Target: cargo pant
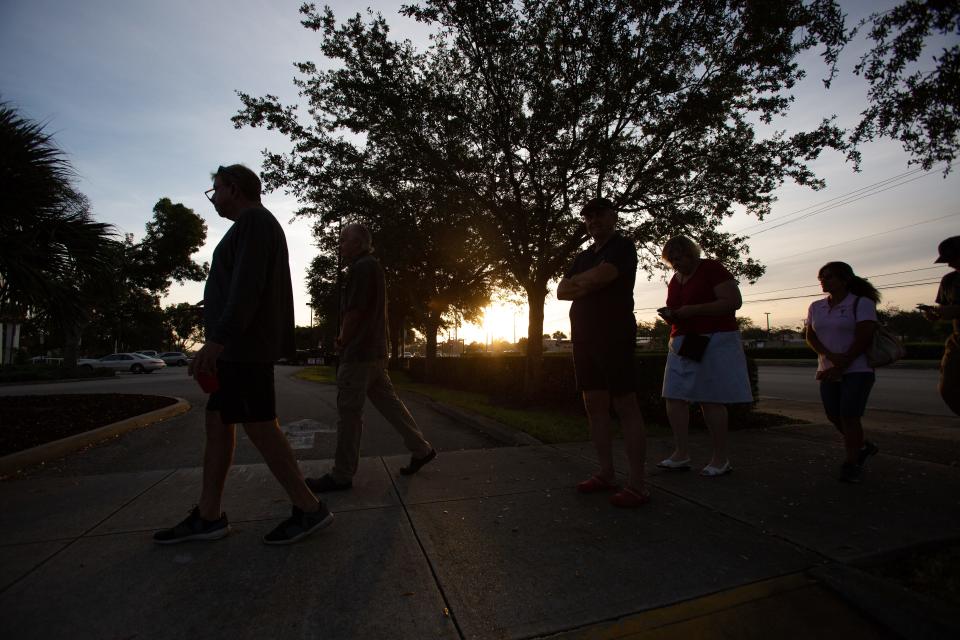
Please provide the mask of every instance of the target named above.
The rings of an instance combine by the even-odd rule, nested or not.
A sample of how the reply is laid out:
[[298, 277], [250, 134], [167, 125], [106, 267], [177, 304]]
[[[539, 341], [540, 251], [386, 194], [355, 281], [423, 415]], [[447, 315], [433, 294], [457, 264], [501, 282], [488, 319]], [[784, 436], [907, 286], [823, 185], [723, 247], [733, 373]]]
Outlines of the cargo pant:
[[947, 405], [955, 414], [960, 415], [960, 335], [954, 333], [946, 341], [944, 355], [941, 362], [939, 390], [941, 396]]
[[432, 446], [424, 437], [412, 416], [397, 395], [386, 370], [386, 360], [368, 362], [342, 362], [337, 369], [337, 407], [338, 411], [337, 442], [334, 467], [331, 474], [337, 482], [351, 481], [358, 467], [363, 424], [362, 415], [367, 396], [373, 405], [401, 435], [407, 449], [416, 457], [421, 457], [431, 452]]

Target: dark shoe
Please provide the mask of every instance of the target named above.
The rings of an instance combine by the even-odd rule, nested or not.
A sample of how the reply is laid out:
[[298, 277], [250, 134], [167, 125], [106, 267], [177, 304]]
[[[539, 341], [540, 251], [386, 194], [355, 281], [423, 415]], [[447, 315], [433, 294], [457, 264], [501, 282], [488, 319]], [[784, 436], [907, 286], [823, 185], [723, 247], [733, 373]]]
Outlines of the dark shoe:
[[848, 483], [860, 483], [862, 478], [862, 469], [859, 464], [844, 463], [841, 468], [839, 480]]
[[315, 494], [333, 491], [338, 491], [347, 490], [352, 488], [352, 481], [347, 481], [342, 483], [338, 482], [329, 473], [319, 478], [306, 478], [305, 481], [309, 489]]
[[581, 493], [590, 494], [603, 491], [616, 491], [619, 487], [614, 483], [608, 482], [601, 477], [596, 475], [594, 475], [587, 479], [577, 484], [576, 487], [577, 491]]
[[609, 499], [610, 504], [617, 507], [624, 508], [636, 508], [648, 503], [650, 500], [650, 495], [648, 491], [639, 492], [627, 487], [625, 487], [613, 495]]
[[263, 543], [270, 545], [282, 545], [295, 543], [313, 533], [329, 526], [333, 521], [333, 516], [321, 501], [318, 512], [305, 512], [295, 506], [292, 507], [292, 513], [291, 517], [283, 521], [272, 531], [262, 538]]
[[187, 518], [173, 528], [157, 531], [153, 536], [154, 542], [158, 544], [173, 544], [193, 540], [216, 540], [228, 535], [230, 530], [226, 513], [221, 513], [220, 518], [213, 521], [208, 521], [201, 518], [198, 507], [195, 507]]
[[878, 453], [879, 449], [877, 445], [870, 441], [866, 440], [860, 450], [858, 458], [858, 465], [862, 467], [867, 460]]
[[410, 464], [405, 467], [401, 467], [400, 472], [403, 475], [412, 475], [416, 473], [424, 466], [436, 458], [437, 454], [436, 449], [431, 449], [431, 451], [421, 458], [416, 458], [411, 456]]

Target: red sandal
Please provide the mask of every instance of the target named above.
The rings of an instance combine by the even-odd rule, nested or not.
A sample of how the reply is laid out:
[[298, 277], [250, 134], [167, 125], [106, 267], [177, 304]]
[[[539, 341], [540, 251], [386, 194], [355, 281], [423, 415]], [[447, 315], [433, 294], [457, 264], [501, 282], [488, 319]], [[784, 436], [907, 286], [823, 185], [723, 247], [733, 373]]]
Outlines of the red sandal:
[[649, 492], [640, 493], [628, 487], [625, 487], [611, 496], [609, 500], [613, 506], [624, 508], [634, 508], [642, 506], [650, 501], [650, 496]]
[[594, 475], [588, 479], [577, 484], [576, 487], [579, 492], [589, 494], [604, 491], [609, 491], [616, 490], [618, 486], [603, 479], [598, 476]]

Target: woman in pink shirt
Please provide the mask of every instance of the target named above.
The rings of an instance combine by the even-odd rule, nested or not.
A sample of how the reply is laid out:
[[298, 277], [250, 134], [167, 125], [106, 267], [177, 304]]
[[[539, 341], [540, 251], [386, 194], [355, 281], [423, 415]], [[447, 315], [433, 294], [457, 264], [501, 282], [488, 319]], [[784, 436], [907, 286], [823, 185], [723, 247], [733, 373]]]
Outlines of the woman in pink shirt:
[[851, 266], [843, 262], [829, 262], [820, 269], [818, 278], [827, 297], [810, 305], [806, 322], [806, 342], [819, 354], [816, 378], [820, 381], [820, 395], [828, 418], [843, 435], [847, 458], [841, 467], [840, 480], [846, 482], [860, 482], [864, 462], [879, 451], [875, 444], [865, 439], [861, 420], [875, 379], [874, 369], [867, 363], [865, 352], [871, 343], [876, 329], [876, 305], [880, 300], [880, 294], [868, 281], [855, 275]]

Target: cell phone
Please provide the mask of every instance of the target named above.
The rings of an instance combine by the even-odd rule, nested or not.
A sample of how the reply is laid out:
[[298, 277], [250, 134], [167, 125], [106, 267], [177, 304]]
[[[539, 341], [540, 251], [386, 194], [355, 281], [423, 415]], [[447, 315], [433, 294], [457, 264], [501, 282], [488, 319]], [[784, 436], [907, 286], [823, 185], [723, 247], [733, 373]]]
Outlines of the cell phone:
[[672, 316], [672, 312], [670, 308], [666, 307], [662, 307], [657, 309], [657, 313], [662, 317], [669, 320]]

